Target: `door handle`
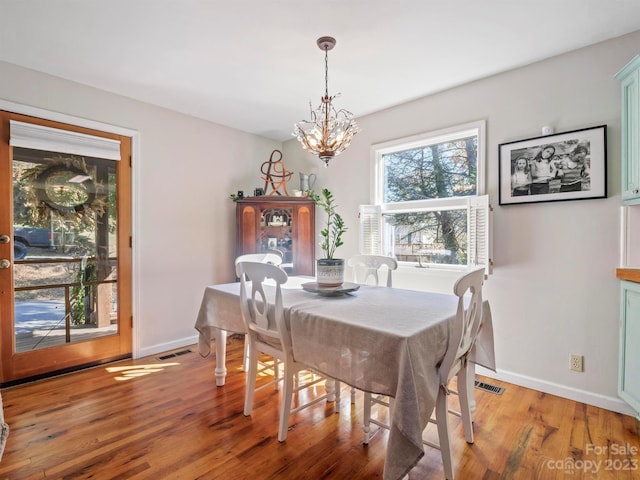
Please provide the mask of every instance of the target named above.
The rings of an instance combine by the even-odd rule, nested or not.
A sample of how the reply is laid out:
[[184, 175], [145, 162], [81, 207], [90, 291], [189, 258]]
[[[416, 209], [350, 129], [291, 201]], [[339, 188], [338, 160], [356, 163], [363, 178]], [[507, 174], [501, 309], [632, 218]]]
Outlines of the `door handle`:
[[3, 234], [4, 235], [0, 235], [0, 244], [7, 244], [10, 242], [11, 238], [7, 235]]
[[10, 267], [11, 266], [11, 262], [7, 259], [0, 259], [0, 269], [6, 269]]

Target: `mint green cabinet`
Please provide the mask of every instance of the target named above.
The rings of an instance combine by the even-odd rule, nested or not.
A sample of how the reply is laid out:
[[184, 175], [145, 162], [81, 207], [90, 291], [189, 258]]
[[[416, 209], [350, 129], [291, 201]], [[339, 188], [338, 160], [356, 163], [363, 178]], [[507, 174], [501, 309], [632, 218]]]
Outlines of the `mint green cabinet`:
[[[621, 309], [620, 332], [620, 353], [618, 395], [633, 408], [636, 412], [640, 411], [640, 283], [621, 281]], [[638, 413], [638, 417], [640, 420], [640, 413]]]
[[616, 78], [621, 82], [622, 92], [622, 111], [621, 126], [622, 130], [621, 137], [621, 171], [622, 175], [621, 194], [623, 203], [629, 205], [640, 204], [640, 55], [636, 55], [622, 70], [616, 74]]

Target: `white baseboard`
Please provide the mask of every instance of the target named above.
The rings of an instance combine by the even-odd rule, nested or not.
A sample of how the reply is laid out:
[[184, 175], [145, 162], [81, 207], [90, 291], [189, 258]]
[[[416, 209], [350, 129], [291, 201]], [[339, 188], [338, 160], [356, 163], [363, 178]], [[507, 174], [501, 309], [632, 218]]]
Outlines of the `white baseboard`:
[[495, 372], [476, 365], [476, 373], [481, 375], [539, 391], [575, 401], [602, 408], [615, 412], [640, 418], [638, 413], [622, 400], [620, 398], [602, 395], [587, 391], [577, 389], [554, 383], [502, 370]]
[[186, 346], [193, 345], [198, 343], [198, 335], [193, 336], [175, 340], [174, 341], [141, 348], [139, 350], [137, 358], [153, 355], [164, 352], [172, 350]]

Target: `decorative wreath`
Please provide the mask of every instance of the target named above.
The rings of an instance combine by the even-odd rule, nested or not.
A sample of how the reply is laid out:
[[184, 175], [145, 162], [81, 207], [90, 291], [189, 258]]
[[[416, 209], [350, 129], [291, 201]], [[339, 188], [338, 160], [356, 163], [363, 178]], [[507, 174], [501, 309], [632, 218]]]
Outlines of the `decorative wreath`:
[[89, 173], [84, 158], [71, 157], [65, 158], [45, 158], [49, 163], [37, 165], [24, 171], [22, 178], [25, 182], [25, 187], [28, 198], [27, 204], [34, 225], [41, 224], [50, 220], [50, 216], [52, 212], [64, 220], [79, 225], [95, 225], [96, 216], [104, 215], [106, 208], [106, 196], [100, 194], [103, 189], [101, 185], [94, 182]]

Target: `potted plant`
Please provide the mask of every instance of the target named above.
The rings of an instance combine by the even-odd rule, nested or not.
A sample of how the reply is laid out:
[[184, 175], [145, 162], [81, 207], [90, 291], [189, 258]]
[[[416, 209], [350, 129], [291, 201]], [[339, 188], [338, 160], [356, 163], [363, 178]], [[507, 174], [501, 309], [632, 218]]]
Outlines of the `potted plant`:
[[324, 188], [319, 195], [312, 191], [309, 192], [309, 196], [315, 203], [315, 204], [323, 209], [327, 215], [325, 227], [320, 232], [322, 239], [320, 246], [324, 254], [324, 258], [317, 260], [317, 284], [323, 287], [337, 287], [342, 285], [344, 281], [344, 259], [335, 259], [334, 255], [337, 248], [343, 245], [342, 236], [347, 230], [341, 215], [336, 210], [335, 200], [332, 194], [328, 189]]

